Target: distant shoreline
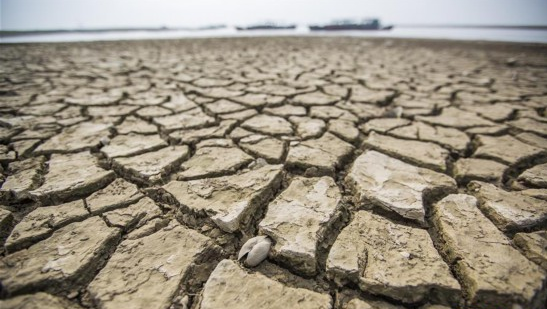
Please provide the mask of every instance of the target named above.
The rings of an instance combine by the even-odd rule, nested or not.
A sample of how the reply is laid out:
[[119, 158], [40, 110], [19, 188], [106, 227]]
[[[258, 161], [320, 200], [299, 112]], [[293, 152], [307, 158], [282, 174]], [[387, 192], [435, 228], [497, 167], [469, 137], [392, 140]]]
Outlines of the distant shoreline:
[[[169, 28], [171, 27], [147, 28], [108, 28], [86, 29], [73, 29], [29, 30], [0, 30], [0, 38], [7, 37], [35, 35], [60, 34], [67, 33], [97, 33], [120, 32], [135, 32], [142, 31], [151, 32], [174, 31], [195, 31], [212, 30], [226, 28], [228, 27], [224, 25], [211, 25], [213, 26], [199, 27], [195, 28], [183, 27]], [[413, 24], [394, 24], [394, 27], [407, 28], [472, 28], [495, 29], [547, 30], [547, 25], [449, 25], [451, 24], [441, 25]]]

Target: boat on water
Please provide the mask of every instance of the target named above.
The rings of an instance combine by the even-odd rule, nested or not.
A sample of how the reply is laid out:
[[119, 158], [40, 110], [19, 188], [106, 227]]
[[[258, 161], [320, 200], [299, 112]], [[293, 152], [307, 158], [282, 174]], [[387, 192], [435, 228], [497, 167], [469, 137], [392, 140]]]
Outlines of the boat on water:
[[318, 25], [310, 25], [309, 28], [312, 31], [329, 31], [352, 30], [390, 30], [394, 27], [392, 25], [388, 26], [382, 26], [379, 19], [365, 19], [360, 22], [358, 22], [351, 20], [346, 20], [336, 21], [330, 24], [320, 26]]
[[236, 29], [239, 31], [260, 30], [291, 30], [296, 28], [296, 25], [292, 24], [288, 25], [281, 25], [273, 23], [263, 23], [265, 24], [261, 24], [244, 27], [236, 26]]

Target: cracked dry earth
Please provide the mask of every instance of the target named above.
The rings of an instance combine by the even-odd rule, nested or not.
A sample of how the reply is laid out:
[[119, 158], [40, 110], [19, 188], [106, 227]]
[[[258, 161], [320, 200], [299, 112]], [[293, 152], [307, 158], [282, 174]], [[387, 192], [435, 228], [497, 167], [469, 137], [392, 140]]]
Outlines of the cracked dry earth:
[[[545, 308], [547, 254], [547, 46], [538, 45], [316, 37], [312, 38], [264, 38], [18, 45], [0, 46], [0, 161], [1, 165], [0, 212], [2, 255], [0, 262], [1, 308], [389, 308], [512, 308]], [[246, 268], [237, 258], [239, 249], [248, 239], [266, 234], [273, 242], [268, 258], [255, 268]]]

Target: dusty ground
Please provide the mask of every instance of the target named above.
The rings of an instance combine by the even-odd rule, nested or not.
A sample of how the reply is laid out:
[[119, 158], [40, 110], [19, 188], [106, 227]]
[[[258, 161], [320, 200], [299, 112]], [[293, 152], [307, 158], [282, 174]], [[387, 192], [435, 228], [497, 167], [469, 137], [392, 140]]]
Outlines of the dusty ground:
[[[0, 263], [1, 308], [80, 308], [544, 308], [546, 295], [547, 243], [547, 47], [539, 45], [338, 38], [251, 38], [0, 46], [0, 159], [2, 176], [0, 222], [3, 256]], [[244, 242], [257, 235], [267, 235], [273, 242], [267, 260], [252, 269], [236, 259]]]

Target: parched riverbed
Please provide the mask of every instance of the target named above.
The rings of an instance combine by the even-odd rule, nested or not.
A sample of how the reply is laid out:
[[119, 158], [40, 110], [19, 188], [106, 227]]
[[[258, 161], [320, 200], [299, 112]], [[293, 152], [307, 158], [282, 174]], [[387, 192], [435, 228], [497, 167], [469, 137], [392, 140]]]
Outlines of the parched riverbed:
[[[547, 45], [354, 38], [289, 37], [285, 38], [241, 38], [150, 41], [0, 45], [0, 244], [0, 308], [150, 308], [389, 308], [421, 308], [545, 308], [547, 290]], [[243, 243], [258, 235], [266, 235], [272, 243], [267, 259], [254, 268], [237, 259]]]

